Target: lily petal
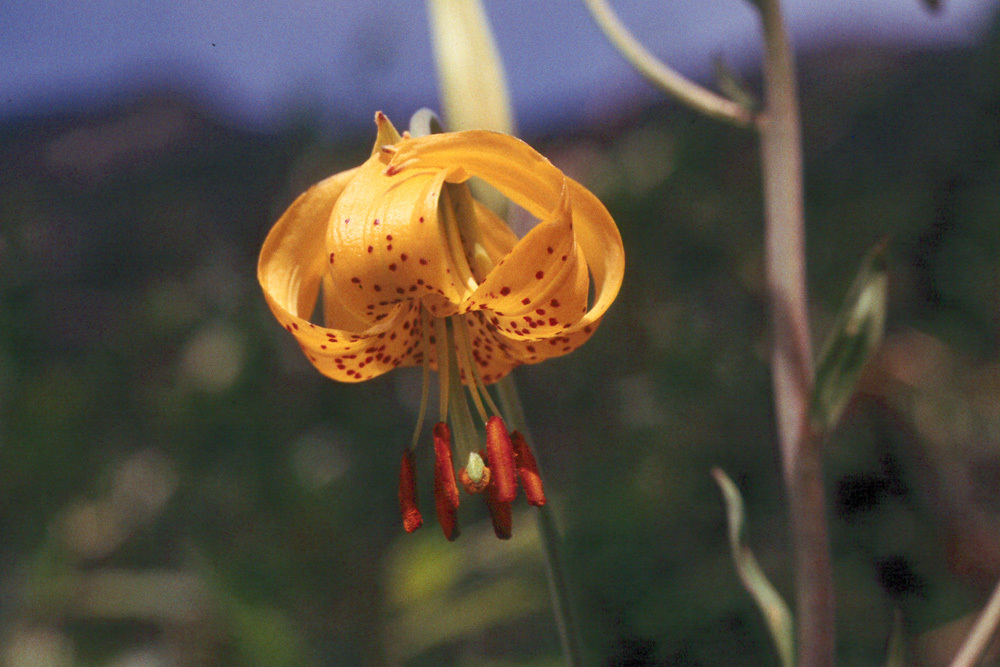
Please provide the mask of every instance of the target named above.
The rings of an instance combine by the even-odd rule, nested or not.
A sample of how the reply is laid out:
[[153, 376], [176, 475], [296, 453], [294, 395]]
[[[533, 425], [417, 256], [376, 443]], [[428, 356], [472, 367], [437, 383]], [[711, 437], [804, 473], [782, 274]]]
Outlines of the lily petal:
[[[414, 302], [396, 303], [385, 317], [371, 325], [357, 318], [350, 318], [331, 304], [340, 293], [328, 281], [329, 256], [323, 250], [329, 216], [335, 202], [358, 170], [353, 169], [335, 175], [315, 185], [297, 199], [274, 226], [265, 241], [258, 265], [258, 278], [271, 311], [282, 325], [293, 334], [309, 359], [324, 375], [341, 382], [355, 382], [369, 379], [400, 366], [416, 365], [422, 362], [424, 353], [430, 354], [435, 364], [434, 349], [424, 352], [419, 344], [421, 323], [417, 306]], [[318, 299], [321, 284], [323, 284], [328, 319], [335, 319], [340, 327], [322, 327], [310, 321]]]
[[[469, 131], [423, 137], [419, 140], [404, 139], [395, 146], [395, 151], [389, 160], [389, 169], [439, 169], [447, 172], [447, 182], [463, 182], [472, 177], [480, 177], [541, 221], [511, 252], [509, 260], [492, 272], [480, 287], [483, 293], [504, 296], [502, 289], [509, 286], [514, 294], [514, 286], [499, 283], [520, 277], [524, 282], [540, 272], [544, 281], [546, 269], [553, 270], [555, 261], [574, 261], [573, 245], [579, 244], [587, 268], [593, 276], [595, 296], [593, 304], [574, 321], [568, 331], [574, 331], [595, 323], [611, 304], [620, 289], [624, 274], [624, 253], [620, 235], [610, 215], [597, 198], [575, 181], [566, 177], [546, 159], [525, 143], [507, 135], [484, 131]], [[508, 304], [489, 303], [503, 313]], [[554, 250], [546, 263], [544, 256], [550, 247]], [[470, 297], [477, 304], [482, 293]], [[534, 260], [537, 264], [522, 264], [523, 260]]]

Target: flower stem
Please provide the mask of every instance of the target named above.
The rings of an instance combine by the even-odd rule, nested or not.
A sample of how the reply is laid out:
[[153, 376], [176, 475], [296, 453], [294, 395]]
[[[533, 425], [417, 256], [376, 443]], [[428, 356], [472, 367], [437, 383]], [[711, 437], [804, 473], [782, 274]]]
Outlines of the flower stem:
[[949, 667], [973, 667], [977, 664], [983, 650], [984, 650], [1000, 624], [1000, 583], [999, 581], [987, 604], [960, 650]]
[[765, 41], [764, 72], [765, 108], [757, 123], [760, 136], [765, 213], [766, 277], [773, 330], [771, 361], [778, 436], [789, 508], [796, 581], [796, 618], [799, 667], [825, 667], [834, 663], [834, 599], [822, 473], [822, 434], [809, 420], [809, 404], [813, 382], [813, 366], [807, 309], [801, 136], [794, 61], [778, 0], [758, 0]]
[[[566, 666], [575, 667], [582, 664], [582, 645], [572, 605], [561, 552], [562, 541], [551, 506], [551, 501], [538, 508], [538, 523], [541, 540], [546, 559], [546, 566], [553, 611]], [[522, 403], [512, 376], [508, 375], [496, 384], [500, 405], [513, 430], [519, 430], [534, 453], [533, 440], [528, 429]]]
[[595, 21], [609, 39], [636, 70], [673, 98], [706, 115], [742, 127], [751, 126], [754, 114], [742, 104], [712, 92], [681, 75], [651, 54], [624, 26], [606, 0], [583, 0]]

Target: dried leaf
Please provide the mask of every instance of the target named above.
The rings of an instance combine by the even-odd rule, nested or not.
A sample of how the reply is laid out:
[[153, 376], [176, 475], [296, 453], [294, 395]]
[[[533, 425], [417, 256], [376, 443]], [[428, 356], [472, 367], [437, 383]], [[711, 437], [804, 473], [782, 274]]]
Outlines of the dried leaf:
[[794, 640], [792, 615], [785, 601], [769, 581], [753, 555], [750, 549], [740, 542], [744, 523], [744, 508], [742, 499], [738, 489], [728, 476], [720, 468], [712, 468], [712, 474], [720, 488], [726, 507], [729, 541], [735, 566], [740, 579], [759, 607], [774, 641], [783, 667], [793, 667], [795, 661], [794, 654]]

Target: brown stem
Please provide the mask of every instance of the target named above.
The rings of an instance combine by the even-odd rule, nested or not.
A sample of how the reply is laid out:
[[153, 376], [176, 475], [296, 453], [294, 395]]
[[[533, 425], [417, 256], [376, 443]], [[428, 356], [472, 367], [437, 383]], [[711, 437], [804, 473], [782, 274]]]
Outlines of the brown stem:
[[813, 381], [806, 289], [801, 136], [794, 63], [778, 0], [758, 0], [765, 38], [764, 84], [765, 110], [759, 119], [765, 211], [766, 276], [773, 326], [772, 375], [778, 435], [789, 507], [795, 571], [798, 667], [825, 667], [834, 664], [834, 601], [824, 497], [821, 452], [822, 434], [815, 430], [809, 420], [809, 403]]

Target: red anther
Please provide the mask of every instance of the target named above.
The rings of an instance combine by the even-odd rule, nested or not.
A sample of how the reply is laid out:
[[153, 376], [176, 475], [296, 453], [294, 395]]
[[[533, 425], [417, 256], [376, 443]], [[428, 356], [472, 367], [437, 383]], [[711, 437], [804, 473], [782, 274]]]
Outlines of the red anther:
[[511, 503], [499, 501], [497, 497], [496, 484], [490, 484], [487, 488], [485, 496], [495, 534], [500, 539], [510, 539], [512, 536], [512, 524]]
[[529, 504], [536, 506], [543, 506], [546, 502], [542, 482], [534, 456], [524, 437], [517, 431], [511, 432], [511, 438], [518, 475], [524, 489]]
[[433, 429], [435, 456], [435, 483], [434, 487], [435, 505], [439, 523], [446, 537], [450, 542], [460, 536], [457, 524], [456, 511], [459, 504], [459, 499], [452, 459], [450, 440], [450, 430], [446, 423], [438, 422]]
[[517, 483], [513, 449], [506, 427], [500, 417], [494, 416], [487, 421], [486, 428], [488, 462], [492, 472], [493, 482], [490, 488], [495, 488], [496, 500], [502, 503], [510, 503], [516, 498]]
[[403, 453], [401, 465], [399, 485], [399, 499], [405, 532], [411, 533], [420, 528], [423, 522], [418, 503], [415, 470], [415, 459], [413, 451], [407, 448]]
[[469, 476], [464, 466], [459, 472], [458, 477], [459, 481], [468, 494], [475, 494], [483, 492], [487, 487], [491, 479], [491, 472], [488, 467], [484, 467], [482, 476], [479, 482], [474, 482]]

